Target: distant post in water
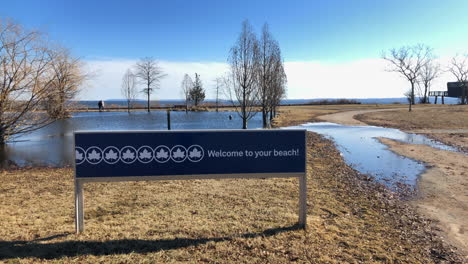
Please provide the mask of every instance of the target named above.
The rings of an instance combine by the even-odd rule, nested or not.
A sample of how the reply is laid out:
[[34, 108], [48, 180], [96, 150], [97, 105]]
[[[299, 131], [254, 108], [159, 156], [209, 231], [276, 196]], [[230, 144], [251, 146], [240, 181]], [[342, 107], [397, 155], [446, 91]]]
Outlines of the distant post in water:
[[171, 122], [170, 113], [170, 109], [168, 109], [167, 112], [167, 124], [168, 130], [171, 130]]

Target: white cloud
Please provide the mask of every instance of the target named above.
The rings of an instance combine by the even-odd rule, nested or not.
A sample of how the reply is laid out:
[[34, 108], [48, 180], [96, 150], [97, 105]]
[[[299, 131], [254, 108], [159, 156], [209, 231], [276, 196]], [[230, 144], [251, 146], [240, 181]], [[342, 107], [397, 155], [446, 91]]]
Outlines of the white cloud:
[[[410, 88], [410, 83], [397, 73], [385, 71], [388, 67], [385, 61], [381, 59], [367, 59], [347, 63], [335, 64], [325, 64], [318, 62], [285, 62], [285, 68], [288, 79], [288, 98], [294, 99], [305, 98], [386, 98], [403, 97], [404, 92]], [[446, 90], [446, 82], [454, 79], [447, 73], [445, 73], [433, 83], [433, 90]], [[447, 65], [447, 58], [443, 58], [439, 60], [442, 65]]]
[[[386, 63], [381, 59], [366, 59], [349, 62], [332, 64], [315, 61], [285, 61], [285, 68], [288, 79], [288, 98], [292, 99], [313, 98], [380, 98], [403, 97], [404, 92], [409, 88], [409, 82], [396, 73], [385, 71]], [[213, 98], [213, 79], [223, 75], [229, 67], [226, 63], [214, 62], [183, 62], [161, 61], [160, 65], [168, 76], [161, 81], [161, 89], [154, 94], [153, 99], [174, 99], [181, 98], [180, 91], [180, 84], [185, 73], [189, 73], [193, 77], [195, 72], [199, 73], [205, 87], [208, 91], [207, 98]], [[89, 70], [96, 73], [96, 77], [89, 81], [89, 87], [82, 92], [81, 99], [101, 99], [122, 98], [120, 91], [121, 79], [126, 70], [135, 64], [136, 60], [119, 60], [96, 60], [87, 62]], [[444, 73], [433, 85], [433, 90], [446, 90], [446, 82], [454, 79], [448, 73]], [[440, 58], [441, 65], [446, 65], [450, 58]]]

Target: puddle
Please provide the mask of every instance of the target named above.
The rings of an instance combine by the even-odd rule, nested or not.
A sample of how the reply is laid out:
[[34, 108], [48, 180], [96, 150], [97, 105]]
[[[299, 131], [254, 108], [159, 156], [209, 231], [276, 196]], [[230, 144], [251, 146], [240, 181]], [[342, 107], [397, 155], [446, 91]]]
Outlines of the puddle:
[[457, 151], [457, 149], [433, 140], [421, 135], [405, 133], [397, 129], [369, 126], [348, 126], [332, 123], [322, 122], [316, 123], [309, 123], [294, 127], [292, 128], [304, 128], [310, 131], [318, 133], [334, 141], [338, 149], [341, 153], [346, 163], [363, 174], [374, 176], [376, 180], [384, 184], [393, 189], [397, 189], [401, 184], [408, 185], [414, 188], [416, 185], [418, 177], [425, 169], [424, 164], [418, 161], [398, 155], [389, 150], [386, 146], [378, 141], [377, 137], [383, 137], [411, 144], [424, 144], [439, 149], [453, 151]]

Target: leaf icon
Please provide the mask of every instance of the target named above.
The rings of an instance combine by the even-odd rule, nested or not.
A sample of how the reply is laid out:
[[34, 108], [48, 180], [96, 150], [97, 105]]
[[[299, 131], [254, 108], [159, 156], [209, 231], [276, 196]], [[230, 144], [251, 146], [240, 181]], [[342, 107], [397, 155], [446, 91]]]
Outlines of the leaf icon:
[[122, 155], [122, 158], [126, 160], [131, 160], [135, 159], [135, 155], [134, 153], [129, 150], [131, 149], [127, 149]]
[[164, 150], [162, 147], [156, 154], [156, 158], [159, 159], [167, 159], [168, 157], [168, 152], [164, 151]]
[[189, 153], [189, 157], [192, 158], [201, 158], [201, 151], [199, 151], [196, 147]]
[[110, 148], [109, 152], [105, 153], [105, 159], [108, 160], [115, 160], [119, 157], [117, 157], [117, 153], [115, 152], [111, 149]]
[[139, 158], [142, 159], [151, 159], [152, 157], [151, 151], [150, 153], [147, 149], [144, 149], [143, 151], [139, 153]]
[[88, 154], [88, 160], [99, 160], [101, 159], [101, 155], [102, 154], [98, 153], [94, 148], [91, 153]]
[[176, 148], [178, 149], [173, 153], [173, 158], [176, 159], [183, 159], [185, 156], [185, 154], [183, 150], [182, 152], [180, 148]]
[[76, 161], [77, 160], [83, 160], [83, 153], [82, 153], [77, 150], [75, 150]]

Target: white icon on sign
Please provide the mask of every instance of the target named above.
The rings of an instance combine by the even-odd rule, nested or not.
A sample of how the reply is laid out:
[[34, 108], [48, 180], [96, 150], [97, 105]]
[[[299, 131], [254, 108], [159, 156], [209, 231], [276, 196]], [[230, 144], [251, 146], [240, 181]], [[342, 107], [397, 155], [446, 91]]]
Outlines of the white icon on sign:
[[143, 146], [138, 149], [138, 157], [137, 157], [140, 162], [144, 163], [148, 163], [152, 161], [153, 157], [153, 150], [151, 147], [147, 146]]
[[91, 147], [89, 147], [86, 152], [86, 158], [89, 163], [93, 164], [97, 164], [101, 162], [102, 158], [103, 158], [102, 151], [100, 148], [93, 146]]
[[187, 152], [184, 146], [179, 145], [175, 145], [171, 150], [171, 159], [175, 162], [179, 163], [184, 161], [185, 160], [187, 156], [186, 154]]
[[78, 165], [84, 162], [86, 158], [85, 157], [85, 151], [80, 147], [76, 147], [75, 150], [75, 161], [76, 165]]
[[121, 158], [120, 158], [123, 163], [129, 164], [133, 163], [137, 158], [137, 153], [136, 149], [130, 146], [126, 146], [122, 148], [120, 152]]
[[192, 162], [198, 162], [202, 160], [204, 156], [204, 151], [202, 147], [198, 145], [192, 145], [187, 149], [188, 155], [188, 159]]
[[106, 147], [103, 152], [104, 156], [104, 161], [109, 164], [114, 164], [118, 162], [120, 157], [120, 153], [119, 149], [113, 146], [108, 146], [110, 147]]
[[154, 151], [154, 158], [157, 162], [162, 163], [163, 163], [167, 162], [170, 158], [170, 149], [166, 146], [161, 145], [161, 146], [156, 147]]

